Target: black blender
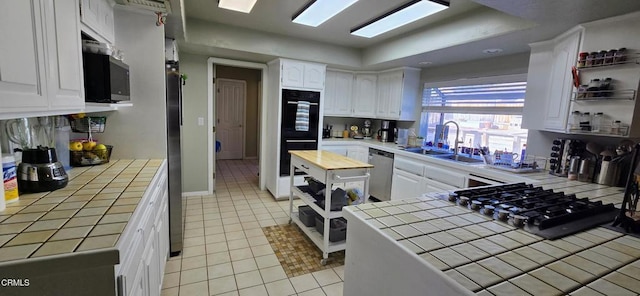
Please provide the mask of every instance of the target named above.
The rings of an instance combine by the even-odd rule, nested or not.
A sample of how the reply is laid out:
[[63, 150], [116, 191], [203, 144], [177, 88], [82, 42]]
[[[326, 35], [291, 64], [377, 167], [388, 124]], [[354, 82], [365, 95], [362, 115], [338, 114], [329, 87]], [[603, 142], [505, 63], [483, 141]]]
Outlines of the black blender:
[[55, 148], [54, 129], [54, 121], [52, 117], [36, 117], [32, 118], [24, 118], [8, 120], [5, 125], [6, 133], [10, 141], [20, 146], [16, 151], [21, 152], [21, 161], [18, 167], [17, 175], [18, 183], [18, 188], [20, 192], [40, 192], [57, 190], [66, 186], [68, 182], [68, 176], [63, 166], [58, 160]]

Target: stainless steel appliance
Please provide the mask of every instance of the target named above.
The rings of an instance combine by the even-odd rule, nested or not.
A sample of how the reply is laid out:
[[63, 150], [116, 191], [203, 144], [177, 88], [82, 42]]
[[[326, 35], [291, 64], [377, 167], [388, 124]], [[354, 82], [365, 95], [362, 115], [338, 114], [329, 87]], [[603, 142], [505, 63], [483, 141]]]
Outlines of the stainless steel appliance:
[[395, 140], [395, 134], [394, 130], [396, 129], [396, 125], [395, 121], [382, 120], [381, 123], [381, 128], [378, 132], [379, 140], [382, 142], [394, 142]]
[[85, 92], [85, 101], [89, 102], [112, 103], [120, 101], [126, 101], [130, 100], [129, 66], [109, 55], [84, 52], [83, 57], [84, 82]]
[[[280, 176], [290, 176], [290, 157], [289, 150], [317, 150], [318, 146], [319, 128], [320, 92], [286, 89], [282, 89], [282, 96], [281, 148], [280, 153]], [[299, 108], [302, 106], [306, 108]]]
[[166, 109], [167, 143], [168, 177], [169, 228], [170, 252], [172, 256], [176, 256], [181, 252], [183, 247], [182, 234], [182, 200], [181, 167], [181, 127], [183, 122], [182, 107], [182, 92], [181, 88], [183, 81], [179, 72], [179, 67], [178, 62], [167, 62], [166, 67]]
[[381, 201], [386, 201], [390, 200], [391, 192], [392, 178], [394, 158], [394, 154], [392, 153], [372, 148], [369, 149], [368, 163], [374, 166], [371, 170], [370, 175], [369, 190], [370, 196]]
[[19, 164], [17, 173], [18, 187], [19, 191], [24, 192], [39, 192], [52, 191], [66, 187], [69, 179], [63, 166], [57, 159], [55, 148], [43, 147], [41, 146], [34, 149], [24, 149], [22, 152], [22, 162]]
[[522, 183], [458, 190], [448, 195], [441, 195], [441, 199], [446, 199], [462, 207], [469, 208], [494, 219], [514, 226], [547, 239], [556, 239], [592, 228], [606, 223], [610, 224], [618, 212], [612, 203], [605, 204], [601, 201], [589, 201], [589, 198], [577, 198], [575, 194], [567, 194]]
[[371, 127], [371, 121], [368, 119], [364, 121], [364, 124], [362, 130], [362, 134], [364, 139], [371, 139], [373, 133]]

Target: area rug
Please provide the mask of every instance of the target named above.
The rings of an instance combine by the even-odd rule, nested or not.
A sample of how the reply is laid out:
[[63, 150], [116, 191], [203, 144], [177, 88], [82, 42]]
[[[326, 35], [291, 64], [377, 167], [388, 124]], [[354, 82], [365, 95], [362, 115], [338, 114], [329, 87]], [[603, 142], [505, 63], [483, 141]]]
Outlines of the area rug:
[[266, 227], [261, 228], [265, 234], [279, 261], [288, 277], [293, 277], [325, 269], [344, 265], [344, 251], [330, 253], [327, 265], [321, 265], [322, 253], [310, 239], [294, 224], [279, 225]]

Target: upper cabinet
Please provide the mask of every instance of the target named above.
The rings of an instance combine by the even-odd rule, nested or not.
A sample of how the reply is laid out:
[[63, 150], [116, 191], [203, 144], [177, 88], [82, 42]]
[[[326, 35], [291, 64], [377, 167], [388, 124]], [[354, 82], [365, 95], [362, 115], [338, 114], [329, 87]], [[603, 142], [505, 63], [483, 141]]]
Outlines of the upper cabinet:
[[405, 69], [395, 70], [384, 72], [378, 74], [377, 87], [376, 112], [376, 118], [382, 119], [405, 120], [416, 120], [417, 116], [416, 109], [420, 91], [420, 69], [410, 68], [403, 68]]
[[45, 70], [45, 41], [43, 29], [43, 1], [34, 0], [30, 1], [0, 1], [0, 38], [4, 41], [0, 49], [0, 101], [2, 105], [0, 112], [23, 111], [30, 109], [46, 109], [48, 104], [47, 97], [47, 90]]
[[323, 89], [325, 81], [325, 65], [305, 62], [290, 60], [282, 60], [282, 86], [286, 88], [288, 87], [295, 88]]
[[529, 129], [556, 131], [564, 132], [567, 124], [572, 88], [572, 78], [571, 69], [576, 59], [583, 29], [578, 27], [552, 40], [531, 45], [531, 54], [529, 64], [525, 104], [523, 112], [523, 127]]
[[352, 115], [358, 117], [367, 117], [371, 118], [375, 117], [377, 84], [377, 74], [356, 74], [355, 83], [355, 91], [352, 103]]
[[114, 27], [114, 11], [113, 4], [108, 0], [81, 0], [80, 5], [81, 20], [83, 25], [83, 30], [97, 40], [113, 44], [115, 40]]
[[3, 1], [0, 5], [0, 37], [4, 41], [0, 51], [0, 101], [3, 107], [0, 113], [43, 111], [62, 108], [71, 109], [84, 108], [84, 93], [83, 88], [78, 6], [77, 1], [63, 1], [32, 0], [28, 1]]
[[354, 74], [350, 72], [346, 72], [327, 70], [325, 80], [324, 109], [324, 116], [347, 116], [351, 115], [352, 109], [352, 102], [354, 78]]

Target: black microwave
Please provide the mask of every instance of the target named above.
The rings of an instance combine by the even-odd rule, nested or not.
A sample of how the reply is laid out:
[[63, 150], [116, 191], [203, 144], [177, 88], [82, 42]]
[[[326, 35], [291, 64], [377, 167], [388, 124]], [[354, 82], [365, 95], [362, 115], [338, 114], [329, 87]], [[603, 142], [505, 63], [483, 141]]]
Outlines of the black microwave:
[[84, 76], [85, 98], [85, 102], [113, 103], [130, 100], [129, 66], [121, 61], [116, 59], [109, 55], [99, 54], [95, 53], [83, 52], [83, 64]]

